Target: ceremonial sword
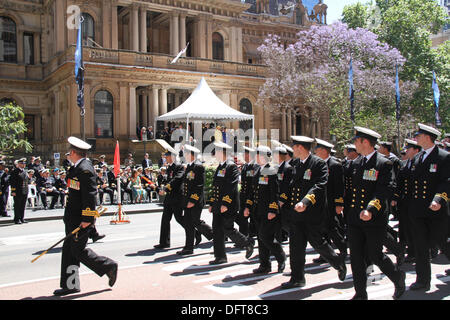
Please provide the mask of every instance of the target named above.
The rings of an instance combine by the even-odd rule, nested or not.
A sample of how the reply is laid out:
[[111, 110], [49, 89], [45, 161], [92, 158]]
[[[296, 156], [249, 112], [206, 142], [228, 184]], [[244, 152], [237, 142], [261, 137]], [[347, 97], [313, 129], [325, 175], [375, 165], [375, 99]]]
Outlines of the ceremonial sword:
[[[73, 231], [63, 238], [49, 248], [43, 252], [38, 256], [31, 261], [31, 263], [35, 262], [35, 261], [62, 242], [71, 237], [80, 231], [81, 227], [77, 227], [77, 228], [73, 230]], [[99, 206], [95, 215], [96, 218], [100, 217], [103, 214], [107, 211], [107, 208], [103, 208], [102, 206]], [[89, 224], [86, 228], [92, 224], [93, 223], [89, 223]]]

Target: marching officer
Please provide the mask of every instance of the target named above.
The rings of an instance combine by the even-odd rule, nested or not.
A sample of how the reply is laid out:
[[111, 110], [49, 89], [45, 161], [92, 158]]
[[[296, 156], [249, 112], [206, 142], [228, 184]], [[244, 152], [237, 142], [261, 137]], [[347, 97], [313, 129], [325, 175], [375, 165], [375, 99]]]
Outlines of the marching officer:
[[289, 191], [288, 200], [285, 205], [289, 213], [290, 226], [289, 243], [291, 273], [291, 277], [289, 281], [282, 284], [282, 288], [302, 287], [306, 285], [305, 280], [305, 261], [307, 242], [309, 241], [312, 247], [334, 268], [338, 271], [338, 276], [341, 281], [345, 280], [347, 270], [346, 269], [344, 258], [337, 255], [332, 248], [323, 238], [321, 232], [321, 225], [324, 218], [324, 204], [326, 201], [326, 196], [325, 191], [328, 178], [328, 169], [326, 163], [321, 159], [310, 152], [314, 139], [303, 136], [292, 136], [294, 155], [298, 159], [295, 163], [294, 174], [290, 184]]
[[348, 236], [355, 294], [352, 300], [368, 300], [366, 288], [367, 284], [366, 264], [367, 258], [379, 267], [382, 272], [394, 283], [395, 287], [393, 298], [398, 300], [405, 290], [405, 273], [397, 268], [383, 251], [383, 242], [386, 237], [388, 218], [385, 208], [387, 199], [392, 189], [393, 183], [393, 165], [391, 161], [376, 151], [374, 147], [377, 141], [381, 136], [373, 130], [360, 127], [355, 127], [354, 143], [357, 151], [362, 156], [352, 161], [350, 165], [352, 177], [352, 189], [350, 206], [347, 219], [348, 225]]
[[[407, 160], [404, 161], [401, 166], [398, 174], [396, 187], [391, 205], [398, 207], [399, 215], [399, 234], [400, 242], [404, 252], [406, 251], [407, 255], [404, 261], [407, 262], [413, 262], [414, 258], [414, 249], [413, 236], [410, 219], [410, 215], [408, 213], [408, 204], [411, 199], [411, 193], [413, 185], [411, 178], [412, 177], [411, 170], [414, 157], [423, 149], [417, 144], [417, 141], [409, 139], [405, 139], [406, 145], [406, 154]], [[407, 250], [403, 248], [407, 247]]]
[[[337, 217], [343, 215], [344, 197], [344, 170], [342, 164], [335, 158], [331, 156], [331, 151], [334, 146], [326, 141], [316, 138], [316, 143], [315, 154], [326, 162], [328, 169], [328, 181], [326, 187], [326, 193], [327, 203], [324, 224], [324, 236], [339, 249], [340, 255], [346, 258], [347, 254], [347, 245], [342, 231], [343, 227], [339, 225], [341, 224]], [[318, 260], [313, 261], [320, 264], [326, 261], [323, 258], [319, 256]]]
[[214, 142], [215, 150], [215, 156], [219, 163], [213, 178], [212, 189], [212, 193], [209, 200], [210, 206], [209, 210], [213, 215], [213, 240], [215, 260], [208, 262], [212, 265], [227, 263], [225, 248], [225, 237], [230, 238], [237, 246], [246, 250], [246, 258], [249, 259], [253, 252], [254, 247], [252, 239], [248, 238], [234, 228], [234, 223], [236, 215], [239, 210], [239, 196], [238, 192], [239, 170], [237, 166], [231, 159], [227, 157], [226, 151], [232, 149], [230, 146], [222, 142]]
[[9, 178], [9, 174], [4, 170], [5, 164], [4, 160], [0, 160], [0, 216], [5, 217], [10, 217], [7, 212], [6, 208], [8, 197]]
[[186, 235], [186, 242], [184, 248], [176, 253], [180, 255], [187, 255], [193, 253], [194, 243], [194, 237], [199, 238], [196, 242], [196, 246], [201, 240], [201, 235], [203, 235], [210, 241], [213, 237], [213, 232], [211, 227], [202, 220], [200, 218], [205, 203], [204, 194], [204, 190], [205, 170], [202, 163], [197, 157], [200, 153], [200, 150], [188, 144], [184, 144], [184, 156], [188, 164], [185, 170], [183, 181], [183, 197], [184, 219], [184, 224]]
[[247, 218], [250, 214], [250, 209], [253, 208], [252, 213], [256, 222], [259, 254], [259, 267], [253, 270], [253, 273], [269, 273], [271, 269], [270, 255], [273, 254], [278, 262], [278, 272], [281, 273], [285, 268], [285, 264], [286, 256], [280, 243], [274, 241], [276, 235], [279, 231], [281, 227], [281, 219], [278, 202], [279, 198], [279, 189], [277, 175], [277, 167], [270, 165], [271, 150], [266, 146], [260, 146], [256, 147], [258, 168], [253, 178], [253, 192], [249, 193], [246, 202], [244, 214]]
[[183, 165], [176, 161], [177, 152], [171, 147], [163, 154], [167, 162], [167, 182], [161, 189], [159, 193], [161, 196], [165, 195], [164, 201], [163, 205], [164, 205], [163, 213], [161, 218], [160, 235], [159, 244], [153, 246], [158, 249], [162, 249], [170, 247], [170, 222], [173, 215], [177, 221], [184, 229], [184, 224], [182, 202], [182, 193], [181, 186], [183, 181], [184, 171]]
[[24, 215], [28, 192], [28, 180], [27, 173], [24, 169], [26, 164], [26, 158], [22, 158], [17, 161], [17, 166], [12, 172], [10, 178], [11, 194], [14, 199], [14, 220], [15, 224], [28, 223], [24, 219]]
[[75, 165], [69, 171], [67, 177], [69, 192], [67, 204], [64, 214], [65, 231], [68, 236], [76, 227], [81, 227], [80, 231], [73, 236], [66, 239], [63, 244], [62, 251], [60, 289], [55, 290], [53, 294], [59, 296], [80, 292], [79, 283], [78, 269], [81, 262], [101, 277], [106, 274], [109, 279], [109, 286], [113, 286], [116, 281], [117, 276], [118, 264], [111, 259], [103, 256], [99, 256], [93, 251], [86, 247], [89, 235], [95, 222], [96, 194], [97, 193], [95, 175], [94, 169], [91, 162], [86, 159], [86, 152], [92, 147], [82, 140], [75, 137], [69, 137], [68, 141], [70, 145], [70, 156]]
[[253, 219], [251, 213], [249, 217], [245, 217], [243, 212], [245, 209], [245, 203], [249, 196], [252, 192], [252, 183], [253, 177], [256, 171], [259, 166], [256, 162], [254, 158], [255, 150], [249, 147], [243, 146], [244, 152], [244, 159], [245, 163], [241, 166], [241, 175], [240, 182], [241, 180], [240, 199], [240, 211], [236, 218], [236, 222], [239, 227], [239, 232], [247, 236], [256, 233], [251, 229], [253, 226]]
[[284, 204], [288, 199], [289, 185], [293, 175], [293, 168], [290, 164], [291, 159], [288, 155], [288, 151], [284, 145], [281, 145], [275, 148], [274, 153], [276, 159], [278, 163], [277, 177], [279, 188], [279, 199], [278, 203], [280, 206], [279, 210], [281, 225], [281, 227], [276, 237], [279, 242], [287, 241], [288, 236], [289, 232], [289, 225], [288, 212], [283, 208]]
[[450, 193], [450, 154], [444, 150], [437, 147], [434, 142], [440, 135], [440, 131], [432, 127], [419, 123], [418, 125], [419, 129], [416, 136], [417, 144], [424, 149], [413, 160], [411, 171], [411, 198], [409, 202], [408, 213], [411, 217], [411, 222], [415, 249], [416, 271], [416, 281], [410, 286], [410, 290], [416, 290], [423, 289], [426, 291], [430, 289], [431, 275], [431, 269], [429, 255], [429, 250], [438, 245], [449, 260], [450, 258], [450, 248], [447, 242], [448, 214], [448, 196]]

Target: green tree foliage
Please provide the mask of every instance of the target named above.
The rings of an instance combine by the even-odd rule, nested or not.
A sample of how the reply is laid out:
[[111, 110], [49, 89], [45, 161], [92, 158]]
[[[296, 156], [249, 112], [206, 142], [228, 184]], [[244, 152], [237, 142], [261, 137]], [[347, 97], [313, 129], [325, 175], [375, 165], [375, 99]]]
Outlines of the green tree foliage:
[[27, 152], [32, 152], [32, 146], [26, 139], [22, 139], [20, 136], [27, 131], [26, 126], [24, 122], [24, 115], [23, 111], [21, 107], [12, 102], [8, 102], [0, 105], [0, 153], [3, 155], [7, 155], [11, 154], [14, 150], [21, 149]]
[[441, 93], [440, 112], [444, 130], [449, 130], [450, 111], [448, 97], [450, 85], [449, 78], [449, 47], [448, 43], [442, 45], [436, 50], [432, 48], [431, 35], [437, 33], [444, 25], [448, 16], [446, 11], [434, 0], [376, 0], [374, 5], [357, 3], [346, 7], [343, 12], [343, 20], [349, 23], [351, 28], [364, 27], [377, 34], [380, 40], [399, 50], [406, 61], [400, 73], [400, 79], [404, 81], [413, 81], [418, 84], [412, 104], [414, 116], [423, 122], [434, 123], [433, 92], [431, 88], [433, 69], [436, 73], [438, 85]]

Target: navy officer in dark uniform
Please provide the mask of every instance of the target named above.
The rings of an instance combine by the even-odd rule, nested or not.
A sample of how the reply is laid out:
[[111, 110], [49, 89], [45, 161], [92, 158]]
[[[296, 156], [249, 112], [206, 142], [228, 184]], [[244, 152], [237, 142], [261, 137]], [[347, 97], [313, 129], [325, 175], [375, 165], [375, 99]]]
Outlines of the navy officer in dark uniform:
[[164, 207], [161, 219], [160, 236], [159, 244], [153, 246], [158, 249], [162, 249], [170, 247], [170, 222], [173, 215], [176, 221], [184, 228], [182, 200], [182, 192], [181, 188], [184, 175], [184, 166], [176, 160], [177, 153], [173, 148], [169, 147], [163, 155], [166, 159], [167, 163], [167, 180], [165, 185], [161, 186], [159, 193], [161, 197], [165, 195], [163, 206], [164, 204]]
[[[344, 170], [340, 161], [331, 156], [331, 151], [335, 146], [326, 141], [316, 138], [316, 143], [315, 154], [321, 158], [326, 162], [328, 169], [328, 180], [326, 188], [326, 193], [327, 203], [325, 211], [325, 218], [323, 222], [323, 230], [325, 238], [331, 243], [332, 242], [339, 250], [341, 256], [346, 257], [347, 255], [347, 247], [344, 235], [342, 232], [343, 228], [340, 224], [338, 217], [343, 214], [344, 200]], [[312, 260], [316, 263], [322, 263], [326, 261], [320, 256], [318, 259]]]
[[245, 204], [247, 199], [249, 195], [252, 191], [252, 183], [253, 177], [256, 171], [259, 166], [256, 162], [254, 158], [255, 150], [246, 146], [243, 146], [244, 152], [244, 159], [245, 163], [242, 165], [241, 170], [240, 183], [241, 181], [240, 198], [240, 211], [236, 218], [236, 222], [239, 227], [239, 231], [246, 236], [254, 234], [255, 232], [254, 228], [252, 216], [248, 217], [244, 217]]
[[252, 271], [255, 273], [269, 273], [271, 269], [270, 255], [273, 254], [278, 262], [278, 272], [283, 272], [285, 268], [285, 264], [286, 256], [280, 243], [274, 240], [276, 235], [281, 228], [281, 219], [278, 202], [279, 198], [279, 186], [277, 174], [278, 168], [270, 164], [271, 150], [266, 146], [261, 145], [256, 148], [258, 168], [253, 178], [252, 185], [252, 192], [248, 193], [244, 213], [245, 216], [249, 216], [251, 208], [256, 223], [260, 266]]
[[302, 287], [306, 285], [305, 278], [305, 261], [307, 242], [309, 241], [312, 247], [334, 268], [338, 271], [338, 276], [341, 281], [345, 280], [347, 270], [345, 263], [344, 258], [337, 255], [329, 244], [323, 238], [321, 232], [321, 224], [325, 217], [324, 206], [326, 199], [326, 186], [328, 179], [328, 169], [325, 161], [316, 156], [311, 154], [310, 150], [314, 139], [303, 136], [292, 136], [294, 155], [298, 159], [295, 163], [293, 177], [289, 189], [288, 200], [285, 205], [289, 211], [290, 226], [289, 243], [291, 273], [291, 277], [289, 281], [282, 284], [282, 288]]
[[86, 159], [86, 152], [92, 147], [82, 140], [75, 137], [69, 137], [68, 141], [70, 145], [70, 156], [75, 165], [68, 171], [67, 178], [69, 191], [67, 203], [64, 214], [65, 232], [68, 235], [79, 226], [81, 230], [73, 236], [65, 239], [62, 250], [60, 289], [54, 290], [54, 295], [59, 296], [80, 292], [78, 270], [80, 262], [100, 276], [107, 275], [109, 279], [109, 286], [113, 286], [117, 277], [118, 264], [111, 259], [103, 256], [99, 256], [92, 250], [86, 247], [89, 235], [95, 222], [96, 204], [96, 196], [97, 190], [94, 169], [91, 162]]
[[17, 166], [12, 172], [10, 178], [11, 194], [14, 200], [14, 220], [15, 224], [28, 223], [24, 219], [25, 207], [27, 199], [28, 193], [28, 179], [27, 173], [24, 169], [26, 164], [26, 158], [22, 158], [17, 161]]
[[412, 230], [415, 250], [416, 268], [416, 281], [410, 286], [410, 290], [429, 290], [431, 279], [431, 268], [429, 256], [429, 250], [434, 247], [438, 246], [448, 259], [450, 259], [450, 246], [447, 241], [448, 215], [448, 202], [450, 191], [450, 154], [444, 150], [435, 145], [435, 140], [441, 135], [440, 131], [432, 127], [419, 123], [418, 125], [419, 129], [416, 137], [417, 143], [424, 149], [414, 159], [412, 164], [411, 173], [412, 194], [409, 202], [408, 213], [411, 217]]
[[237, 246], [246, 250], [246, 258], [249, 259], [253, 252], [254, 245], [252, 240], [241, 233], [234, 228], [234, 223], [237, 213], [240, 208], [238, 189], [239, 175], [239, 169], [232, 159], [227, 157], [227, 151], [231, 152], [232, 147], [222, 142], [214, 142], [215, 150], [215, 156], [219, 163], [213, 178], [212, 189], [209, 201], [210, 205], [209, 211], [213, 213], [213, 235], [214, 253], [215, 259], [209, 262], [213, 265], [226, 263], [227, 259], [225, 249], [225, 237], [230, 238]]
[[[287, 202], [288, 197], [287, 196], [289, 189], [289, 185], [291, 181], [293, 174], [294, 169], [290, 162], [291, 158], [289, 155], [285, 145], [280, 144], [279, 146], [274, 149], [274, 154], [275, 162], [278, 162], [277, 171], [277, 177], [279, 188], [279, 211], [281, 223], [281, 227], [276, 237], [277, 241], [282, 242], [287, 241], [289, 232], [289, 223], [288, 212], [284, 208], [284, 203]], [[272, 140], [272, 144], [273, 142], [276, 140]]]
[[417, 144], [417, 141], [409, 139], [405, 139], [406, 147], [406, 154], [407, 160], [403, 161], [399, 170], [396, 187], [391, 204], [393, 207], [397, 207], [399, 212], [399, 238], [402, 249], [407, 255], [404, 260], [405, 262], [410, 263], [414, 261], [414, 248], [413, 235], [411, 225], [411, 218], [409, 213], [408, 215], [408, 206], [411, 199], [413, 188], [411, 169], [414, 157], [423, 149]]
[[382, 272], [394, 283], [395, 287], [393, 298], [398, 300], [405, 290], [405, 273], [397, 268], [387, 255], [383, 254], [383, 243], [386, 236], [388, 220], [386, 209], [386, 200], [390, 195], [394, 183], [393, 166], [391, 161], [374, 149], [375, 145], [381, 136], [373, 130], [360, 127], [355, 127], [354, 143], [357, 151], [361, 156], [350, 163], [352, 178], [352, 189], [350, 205], [347, 218], [348, 226], [348, 236], [355, 294], [352, 300], [367, 300], [367, 276], [366, 272], [367, 266], [367, 258], [379, 267]]
[[[201, 219], [201, 215], [205, 202], [204, 193], [205, 170], [201, 161], [197, 158], [200, 153], [200, 150], [190, 145], [186, 144], [184, 146], [184, 156], [188, 164], [186, 167], [183, 178], [183, 188], [182, 186], [183, 200], [182, 204], [184, 212], [183, 218], [186, 235], [186, 242], [184, 248], [176, 253], [180, 255], [187, 255], [193, 253], [194, 243], [194, 237], [201, 239], [201, 235], [204, 235], [210, 241], [213, 237], [213, 233], [212, 228]], [[196, 245], [200, 242], [198, 239]]]

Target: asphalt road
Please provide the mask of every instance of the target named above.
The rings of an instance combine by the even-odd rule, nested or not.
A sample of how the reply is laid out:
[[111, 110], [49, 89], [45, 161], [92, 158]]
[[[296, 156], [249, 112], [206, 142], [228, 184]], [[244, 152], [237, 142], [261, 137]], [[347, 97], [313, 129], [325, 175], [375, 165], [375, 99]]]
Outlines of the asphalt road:
[[[119, 273], [117, 283], [113, 288], [109, 288], [106, 277], [100, 278], [82, 264], [80, 271], [82, 293], [64, 297], [63, 299], [126, 300], [183, 300], [187, 299], [200, 300], [297, 300], [301, 299], [322, 300], [348, 300], [354, 295], [350, 264], [347, 262], [347, 279], [342, 283], [337, 277], [337, 272], [327, 264], [318, 265], [311, 262], [318, 256], [310, 246], [307, 250], [306, 283], [305, 288], [281, 289], [281, 283], [289, 280], [289, 258], [284, 273], [276, 273], [277, 265], [276, 261], [272, 262], [272, 272], [264, 275], [255, 275], [251, 271], [258, 266], [257, 247], [250, 261], [245, 258], [245, 252], [234, 248], [232, 243], [227, 243], [228, 264], [211, 266], [207, 263], [213, 259], [212, 243], [205, 239], [195, 250], [193, 255], [181, 257], [175, 254], [184, 246], [184, 230], [172, 219], [171, 248], [163, 251], [153, 249], [153, 245], [158, 244], [161, 212], [130, 215], [131, 224], [110, 225], [111, 217], [101, 217], [97, 222], [97, 229], [107, 237], [88, 246], [98, 254], [107, 256], [119, 262]], [[35, 221], [22, 225], [0, 225], [0, 300], [9, 299], [15, 300], [28, 299], [55, 299], [51, 294], [59, 285], [61, 250], [59, 246], [33, 263], [32, 259], [63, 237], [64, 226], [61, 220]], [[440, 254], [432, 263], [433, 277], [431, 290], [425, 293], [408, 291], [404, 294], [403, 299], [420, 300], [441, 300], [450, 298], [450, 277], [445, 275], [444, 270], [449, 268], [448, 261]], [[378, 300], [390, 300], [394, 289], [393, 284], [375, 267], [368, 288], [369, 299]], [[406, 264], [401, 267], [407, 272], [406, 283], [408, 287], [415, 280], [414, 265]], [[202, 218], [211, 225], [211, 214], [204, 209]], [[284, 243], [283, 248], [289, 257], [289, 245]]]

